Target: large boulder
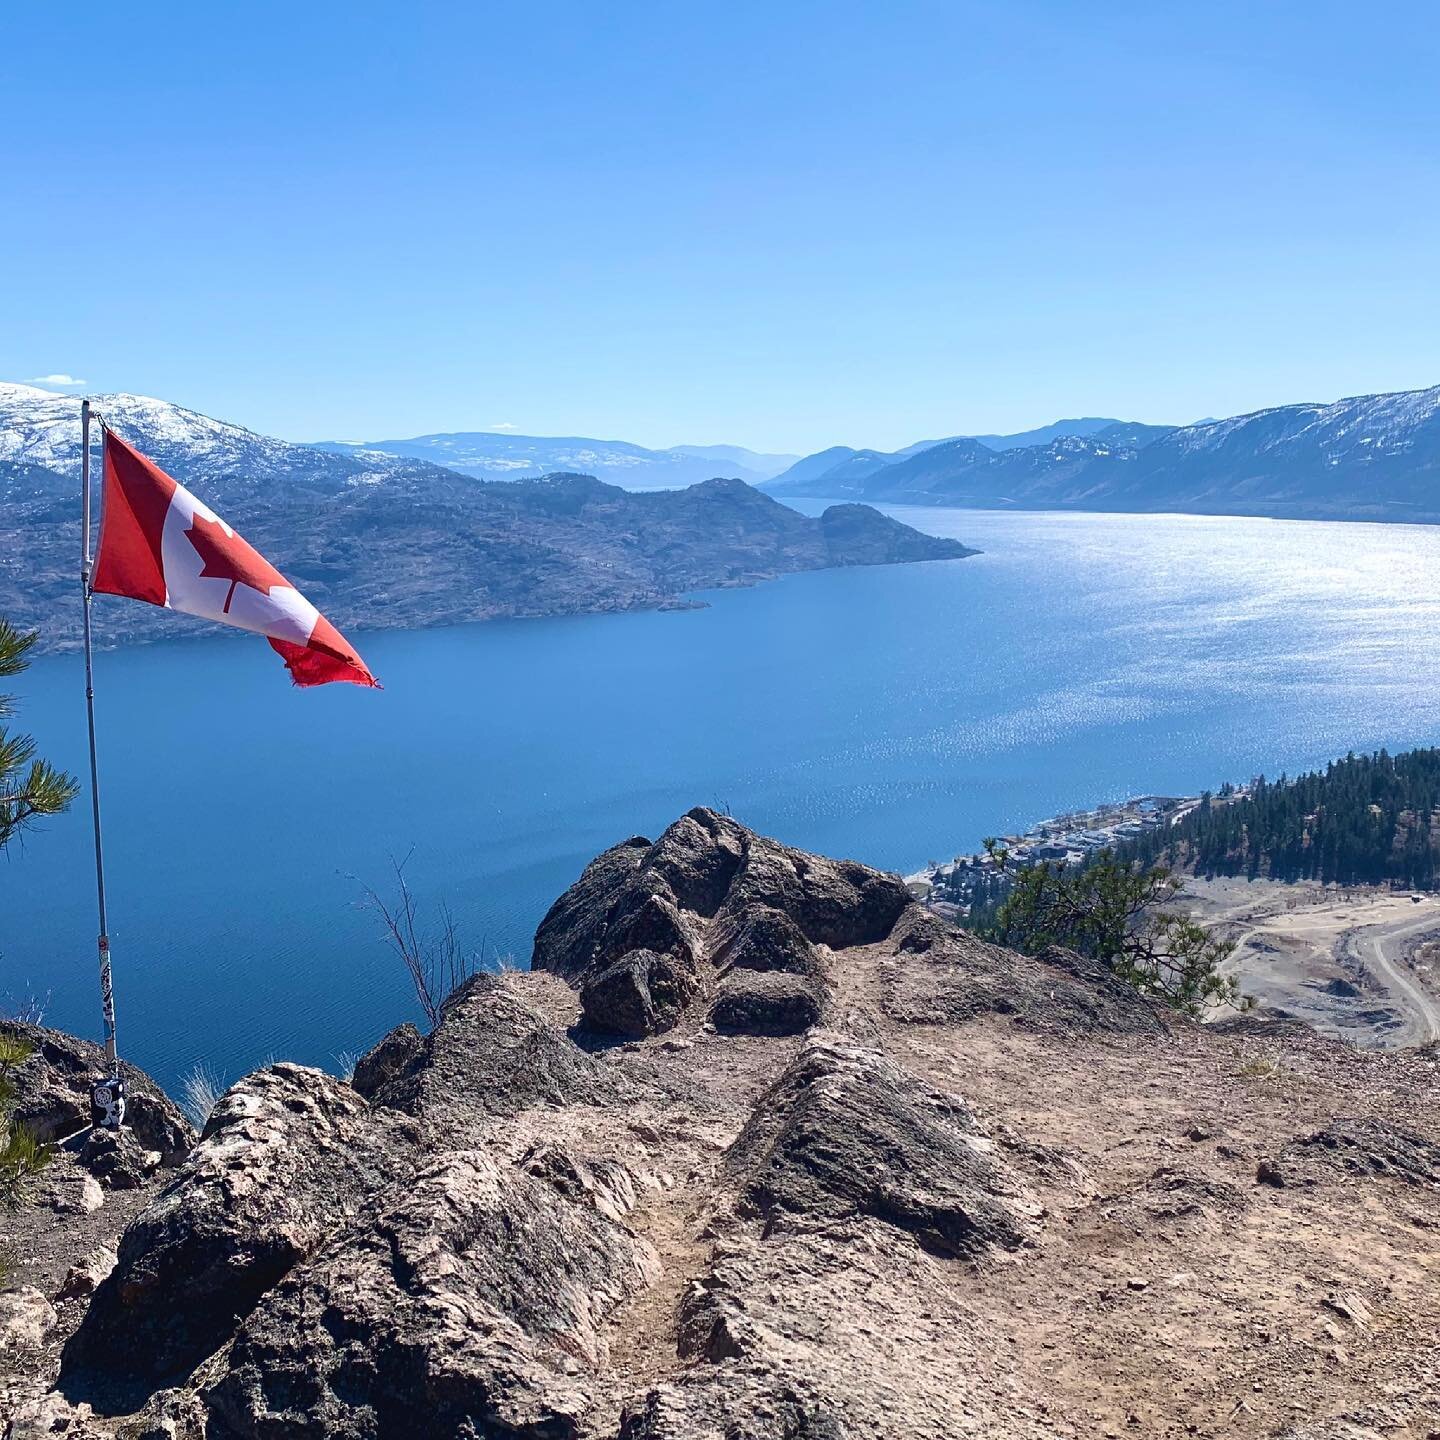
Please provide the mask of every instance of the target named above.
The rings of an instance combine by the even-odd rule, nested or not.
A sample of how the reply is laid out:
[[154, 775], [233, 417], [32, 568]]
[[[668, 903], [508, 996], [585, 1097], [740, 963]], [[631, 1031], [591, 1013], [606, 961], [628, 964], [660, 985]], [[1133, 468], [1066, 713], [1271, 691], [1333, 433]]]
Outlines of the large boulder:
[[593, 999], [584, 1005], [586, 1022], [594, 1028], [639, 1038], [671, 1027], [678, 1018], [673, 1003], [648, 1005], [642, 992], [657, 962], [627, 960], [636, 951], [667, 958], [668, 993], [682, 1006], [711, 995], [721, 974], [738, 969], [785, 972], [812, 978], [814, 994], [825, 993], [824, 967], [815, 947], [846, 948], [884, 940], [912, 901], [901, 879], [852, 862], [817, 857], [760, 836], [726, 816], [701, 808], [682, 816], [652, 844], [638, 836], [600, 855], [550, 910], [537, 931], [531, 965], [564, 976]]
[[[93, 1081], [111, 1073], [106, 1053], [99, 1045], [49, 1028], [18, 1021], [0, 1020], [0, 1033], [21, 1040], [33, 1052], [14, 1074], [18, 1097], [13, 1118], [43, 1141], [56, 1142], [90, 1125], [90, 1092]], [[158, 1152], [162, 1166], [173, 1167], [182, 1161], [195, 1142], [194, 1130], [183, 1114], [147, 1074], [122, 1059], [119, 1067], [128, 1087], [126, 1126], [144, 1150]]]
[[751, 907], [733, 914], [722, 932], [711, 936], [709, 957], [715, 965], [760, 971], [774, 971], [823, 978], [824, 968], [817, 951], [796, 922], [785, 912], [767, 905]]
[[615, 962], [586, 977], [581, 990], [581, 1006], [586, 1026], [593, 1031], [634, 1038], [660, 1033], [673, 1027], [700, 985], [694, 967], [679, 957], [641, 949], [630, 951]]
[[119, 1244], [117, 1265], [99, 1286], [79, 1329], [65, 1348], [66, 1384], [79, 1391], [113, 1382], [137, 1382], [143, 1391], [185, 1373], [223, 1342], [262, 1296], [351, 1217], [413, 1140], [413, 1129], [398, 1116], [372, 1117], [370, 1107], [349, 1086], [317, 1070], [281, 1063], [240, 1080], [214, 1107], [200, 1144], [168, 1184], [126, 1229]]
[[573, 981], [594, 964], [607, 925], [609, 909], [614, 897], [629, 885], [651, 848], [650, 840], [636, 835], [607, 850], [587, 864], [578, 880], [553, 903], [537, 930], [533, 945], [532, 968], [551, 971]]
[[824, 993], [820, 983], [807, 977], [778, 971], [736, 970], [721, 983], [710, 1011], [710, 1020], [720, 1033], [782, 1036], [801, 1033], [822, 1022], [824, 1008]]
[[778, 910], [789, 916], [808, 940], [837, 950], [884, 941], [913, 900], [902, 878], [855, 862], [818, 857], [747, 832], [746, 858], [715, 921], [722, 937], [761, 907]]
[[740, 1193], [739, 1211], [758, 1215], [774, 1226], [787, 1216], [831, 1220], [867, 1215], [908, 1232], [927, 1249], [945, 1255], [974, 1256], [988, 1247], [1015, 1249], [1026, 1240], [1032, 1206], [1020, 1182], [996, 1156], [994, 1146], [959, 1097], [932, 1090], [880, 1053], [823, 1036], [813, 1039], [782, 1073], [728, 1153], [726, 1167]]
[[657, 1264], [651, 1249], [589, 1204], [571, 1202], [552, 1184], [476, 1150], [444, 1154], [388, 1194], [376, 1210], [303, 1270], [285, 1281], [245, 1323], [229, 1353], [224, 1372], [205, 1394], [220, 1434], [250, 1439], [321, 1434], [335, 1440], [386, 1440], [417, 1436], [495, 1436], [556, 1440], [577, 1436], [591, 1395], [584, 1374], [605, 1357], [604, 1320], [618, 1303], [653, 1279]]
[[579, 1048], [562, 1029], [544, 1016], [501, 977], [480, 974], [465, 982], [443, 1005], [440, 1023], [400, 1072], [373, 1093], [376, 1106], [403, 1111], [419, 1120], [427, 1149], [461, 1148], [484, 1137], [497, 1117], [512, 1116], [533, 1107], [607, 1103], [624, 1095], [625, 1080]]
[[113, 1131], [105, 1128], [91, 1128], [75, 1152], [78, 1163], [106, 1188], [112, 1190], [139, 1189], [148, 1183], [160, 1168], [162, 1157], [158, 1151], [148, 1150], [128, 1127]]

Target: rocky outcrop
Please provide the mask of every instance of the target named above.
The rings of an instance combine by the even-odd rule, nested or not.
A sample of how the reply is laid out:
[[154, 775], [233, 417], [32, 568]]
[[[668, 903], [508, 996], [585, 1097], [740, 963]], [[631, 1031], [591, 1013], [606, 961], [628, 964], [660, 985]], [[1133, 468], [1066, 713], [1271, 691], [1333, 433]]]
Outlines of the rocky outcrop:
[[205, 1395], [223, 1433], [247, 1438], [300, 1433], [332, 1436], [499, 1435], [550, 1440], [577, 1435], [589, 1399], [584, 1373], [605, 1358], [604, 1320], [614, 1306], [654, 1277], [654, 1255], [618, 1225], [526, 1173], [471, 1150], [445, 1155], [383, 1198], [375, 1213], [275, 1291], [240, 1330], [223, 1376]]
[[[532, 963], [579, 985], [586, 1024], [597, 1031], [640, 1037], [673, 1028], [691, 1002], [715, 995], [711, 1019], [731, 1032], [786, 1034], [818, 1022], [828, 993], [819, 946], [837, 950], [884, 940], [911, 902], [901, 879], [853, 862], [823, 859], [769, 840], [712, 811], [698, 808], [671, 825], [654, 844], [637, 836], [599, 856], [549, 911], [537, 932]], [[737, 976], [733, 972], [746, 970], [804, 977], [802, 982]]]
[[385, 1085], [407, 1071], [419, 1059], [424, 1047], [423, 1038], [413, 1024], [406, 1022], [388, 1033], [356, 1062], [350, 1082], [356, 1091], [367, 1098], [371, 1098]]
[[825, 992], [820, 981], [804, 976], [775, 971], [736, 970], [722, 981], [710, 1010], [710, 1020], [720, 1033], [784, 1036], [801, 1033], [821, 1023], [825, 1004]]
[[[388, 1072], [369, 1103], [355, 1088], [320, 1072], [282, 1063], [244, 1079], [221, 1098], [193, 1155], [123, 1234], [115, 1268], [99, 1283], [85, 1319], [65, 1349], [65, 1392], [107, 1408], [129, 1408], [164, 1384], [174, 1384], [233, 1339], [226, 1371], [213, 1388], [213, 1414], [234, 1433], [266, 1435], [308, 1413], [327, 1416], [325, 1433], [406, 1433], [399, 1417], [443, 1390], [457, 1414], [490, 1414], [513, 1433], [561, 1434], [579, 1405], [568, 1356], [602, 1354], [602, 1316], [650, 1275], [654, 1257], [621, 1223], [636, 1197], [636, 1180], [623, 1165], [545, 1145], [506, 1161], [475, 1148], [526, 1110], [575, 1105], [616, 1107], [640, 1092], [634, 1083], [597, 1062], [497, 977], [477, 976], [450, 997], [431, 1036], [389, 1036], [366, 1060], [369, 1080]], [[361, 1375], [374, 1389], [363, 1403], [354, 1399]], [[492, 1337], [484, 1354], [471, 1343], [476, 1329]]]
[[961, 1099], [928, 1088], [879, 1053], [826, 1038], [812, 1040], [781, 1076], [727, 1156], [727, 1170], [739, 1186], [739, 1211], [758, 1215], [773, 1227], [790, 1218], [836, 1220], [868, 1215], [912, 1234], [928, 1251], [972, 1257], [990, 1246], [1013, 1250], [1023, 1242], [1033, 1206]]
[[585, 978], [580, 997], [585, 1024], [594, 1031], [633, 1038], [660, 1033], [673, 1027], [700, 986], [695, 969], [676, 957], [636, 948]]
[[359, 1209], [362, 1202], [414, 1139], [399, 1119], [381, 1124], [351, 1087], [316, 1070], [282, 1063], [248, 1077], [227, 1091], [210, 1116], [202, 1141], [169, 1184], [126, 1231], [119, 1246], [117, 1265], [99, 1286], [84, 1320], [67, 1347], [65, 1365], [74, 1386], [83, 1390], [91, 1372], [105, 1381], [131, 1380], [152, 1384], [182, 1375], [217, 1347], [265, 1293]]
[[86, 1133], [76, 1152], [78, 1164], [109, 1190], [132, 1190], [141, 1188], [160, 1170], [163, 1157], [159, 1151], [148, 1149], [132, 1130], [127, 1127], [117, 1131], [93, 1128]]
[[1376, 1117], [1339, 1117], [1318, 1130], [1288, 1142], [1275, 1157], [1262, 1159], [1256, 1178], [1272, 1186], [1312, 1186], [1347, 1178], [1391, 1179], [1410, 1185], [1440, 1187], [1440, 1144]]
[[625, 1079], [578, 1048], [563, 1031], [522, 1000], [500, 977], [482, 974], [470, 978], [444, 1003], [441, 1024], [427, 1037], [408, 1065], [373, 1094], [379, 1107], [402, 1111], [420, 1122], [426, 1148], [463, 1148], [488, 1131], [497, 1117], [510, 1116], [532, 1107], [615, 1103], [628, 1093]]
[[[1106, 971], [1062, 950], [1024, 958], [963, 936], [911, 905], [895, 877], [792, 850], [700, 809], [652, 841], [635, 838], [601, 855], [549, 913], [536, 940], [536, 973], [475, 977], [448, 999], [434, 1033], [393, 1030], [357, 1066], [354, 1086], [296, 1066], [276, 1065], [233, 1086], [181, 1168], [68, 1217], [87, 1240], [14, 1309], [26, 1357], [54, 1355], [93, 1285], [88, 1314], [65, 1351], [60, 1395], [0, 1393], [20, 1436], [59, 1434], [82, 1440], [411, 1440], [922, 1440], [965, 1435], [1040, 1440], [1111, 1434], [1225, 1434], [1271, 1440], [1303, 1415], [1357, 1415], [1381, 1394], [1395, 1434], [1440, 1430], [1435, 1381], [1440, 1154], [1433, 1123], [1434, 1056], [1366, 1056], [1316, 1038], [1168, 1021]], [[100, 1226], [136, 1213], [110, 1259]]]
[[[32, 1052], [14, 1076], [19, 1097], [13, 1118], [43, 1141], [56, 1142], [90, 1126], [90, 1091], [92, 1082], [109, 1074], [109, 1064], [103, 1047], [53, 1029], [18, 1021], [0, 1020], [0, 1032], [24, 1042]], [[144, 1072], [122, 1060], [120, 1068], [127, 1082], [126, 1128], [143, 1150], [157, 1152], [161, 1166], [178, 1166], [195, 1142], [194, 1131], [180, 1110]]]
[[1101, 963], [1054, 946], [1033, 957], [991, 946], [914, 906], [895, 929], [895, 954], [887, 965], [883, 1007], [890, 1018], [908, 1024], [957, 1024], [990, 1014], [1007, 1015], [1024, 1027], [1056, 1033], [1164, 1034], [1167, 1025], [1153, 1005]]

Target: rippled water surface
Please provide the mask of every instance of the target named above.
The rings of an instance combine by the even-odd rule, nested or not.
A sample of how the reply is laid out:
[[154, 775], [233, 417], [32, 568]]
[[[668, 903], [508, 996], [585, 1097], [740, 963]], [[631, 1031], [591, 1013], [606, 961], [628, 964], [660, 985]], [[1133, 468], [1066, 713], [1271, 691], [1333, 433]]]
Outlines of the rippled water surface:
[[[594, 852], [634, 832], [653, 834], [690, 805], [712, 804], [790, 842], [903, 870], [1068, 807], [1145, 791], [1178, 792], [1319, 763], [1348, 749], [1435, 743], [1440, 630], [1440, 529], [1219, 518], [894, 510], [911, 523], [983, 548], [969, 561], [821, 573], [713, 596], [706, 611], [519, 622], [360, 637], [386, 691], [294, 691], [269, 648], [247, 636], [183, 643], [97, 657], [105, 809], [122, 1051], [170, 1083], [202, 1059], [230, 1078], [271, 1055], [330, 1065], [414, 1011], [403, 978], [378, 942], [375, 918], [357, 907], [362, 882], [384, 883], [389, 856], [412, 852], [408, 871], [427, 902], [446, 896], [472, 945], [525, 959], [537, 919]], [[88, 812], [81, 806], [0, 861], [0, 996], [50, 992], [49, 1022], [93, 1035], [98, 1028]], [[23, 721], [53, 758], [79, 773], [85, 764], [81, 670], [75, 656], [40, 660], [19, 682]]]

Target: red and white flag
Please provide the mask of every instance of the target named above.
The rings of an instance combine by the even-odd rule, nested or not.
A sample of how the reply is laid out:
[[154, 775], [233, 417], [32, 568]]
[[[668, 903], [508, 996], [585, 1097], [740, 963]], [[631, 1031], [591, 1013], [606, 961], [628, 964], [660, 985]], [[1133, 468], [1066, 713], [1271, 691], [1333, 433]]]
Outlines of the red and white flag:
[[296, 685], [311, 686], [337, 681], [372, 686], [378, 684], [352, 646], [283, 575], [188, 490], [106, 428], [104, 435], [104, 503], [92, 589], [97, 592], [125, 596], [262, 634], [283, 659]]

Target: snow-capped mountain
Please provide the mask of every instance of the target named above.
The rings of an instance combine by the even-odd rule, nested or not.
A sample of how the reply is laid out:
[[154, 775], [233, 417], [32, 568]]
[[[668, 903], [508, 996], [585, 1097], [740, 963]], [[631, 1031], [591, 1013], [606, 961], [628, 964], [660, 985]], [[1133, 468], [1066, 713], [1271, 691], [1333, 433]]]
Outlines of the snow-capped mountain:
[[[324, 489], [375, 483], [435, 467], [424, 467], [389, 456], [340, 457], [266, 436], [159, 399], [128, 394], [92, 396], [92, 412], [177, 477], [206, 489], [212, 499], [223, 500], [278, 483]], [[68, 483], [78, 478], [80, 469], [80, 398], [15, 384], [0, 384], [0, 471], [43, 471]], [[91, 437], [98, 442], [98, 426]]]
[[798, 466], [766, 487], [774, 493], [928, 504], [1269, 515], [1278, 517], [1440, 521], [1440, 386], [1423, 390], [1354, 397], [1329, 404], [1288, 405], [1172, 429], [1116, 423], [1088, 435], [1065, 436], [1042, 445], [994, 450], [974, 439], [943, 442], [882, 466], [833, 464], [809, 475]]
[[538, 437], [498, 432], [460, 432], [425, 435], [408, 439], [360, 442], [317, 442], [317, 449], [358, 458], [389, 456], [423, 460], [484, 480], [515, 480], [559, 472], [586, 473], [633, 490], [679, 488], [720, 474], [754, 483], [778, 474], [794, 461], [795, 456], [759, 454], [737, 446], [679, 446], [657, 451], [627, 442], [574, 437]]
[[[273, 439], [159, 400], [125, 394], [92, 399], [93, 409], [123, 436], [218, 510], [344, 631], [456, 623], [482, 619], [676, 606], [688, 592], [835, 565], [887, 563], [965, 555], [965, 546], [921, 534], [863, 507], [847, 507], [818, 518], [803, 515], [736, 479], [707, 478], [692, 486], [635, 493], [577, 473], [491, 483], [412, 457], [363, 452], [339, 454]], [[82, 609], [79, 598], [81, 401], [26, 386], [0, 385], [0, 616], [23, 628], [39, 628], [45, 648], [71, 648], [79, 641]], [[195, 634], [204, 624], [143, 604], [104, 597], [94, 616], [101, 644]]]

